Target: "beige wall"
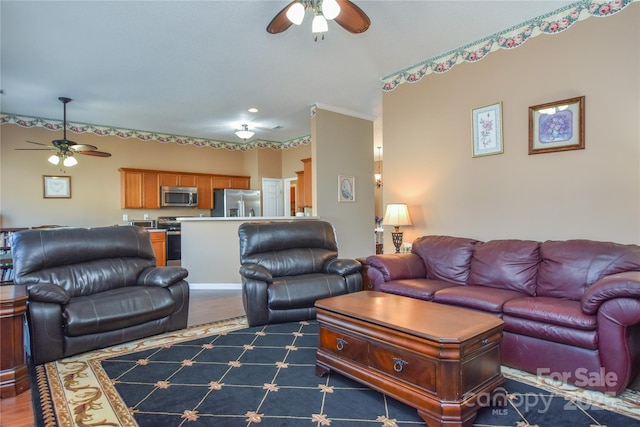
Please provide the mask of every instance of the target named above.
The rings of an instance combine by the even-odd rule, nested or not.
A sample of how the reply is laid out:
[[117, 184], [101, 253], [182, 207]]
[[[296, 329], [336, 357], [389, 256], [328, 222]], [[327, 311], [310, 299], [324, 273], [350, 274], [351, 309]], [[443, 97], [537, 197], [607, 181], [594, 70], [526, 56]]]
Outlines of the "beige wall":
[[[280, 177], [280, 156], [285, 154], [292, 162], [296, 152], [301, 152], [296, 161], [308, 156], [309, 144], [303, 149], [298, 148], [284, 151], [255, 149], [244, 152], [156, 142], [81, 134], [68, 133], [67, 137], [77, 142], [95, 145], [99, 150], [109, 152], [113, 155], [107, 159], [78, 155], [79, 164], [68, 169], [52, 165], [46, 161], [50, 154], [45, 151], [18, 151], [14, 148], [38, 148], [26, 140], [49, 144], [51, 140], [62, 137], [62, 132], [53, 132], [40, 128], [25, 129], [14, 125], [2, 125], [0, 129], [0, 225], [4, 227], [28, 227], [42, 225], [97, 226], [122, 223], [122, 214], [128, 214], [130, 219], [142, 219], [146, 212], [152, 219], [161, 216], [196, 216], [200, 214], [209, 215], [209, 211], [186, 208], [147, 210], [120, 208], [120, 179], [118, 169], [122, 167], [225, 174], [250, 175], [252, 188], [260, 188], [262, 175], [276, 178]], [[72, 199], [43, 199], [42, 175], [71, 175]]]
[[[383, 96], [384, 176], [383, 203], [408, 202], [414, 226], [405, 228], [405, 242], [423, 234], [445, 234], [482, 239], [513, 238], [542, 240], [551, 239], [586, 238], [627, 243], [640, 243], [640, 4], [634, 3], [618, 15], [602, 19], [591, 18], [558, 35], [535, 37], [513, 51], [497, 51], [476, 64], [462, 64], [441, 75], [429, 75], [416, 84], [405, 84]], [[586, 97], [586, 150], [528, 155], [528, 107], [582, 95]], [[503, 102], [504, 154], [477, 158], [471, 156], [471, 109], [497, 102]], [[385, 252], [393, 251], [389, 233], [385, 233]]]
[[[346, 258], [356, 258], [375, 253], [374, 234], [374, 180], [372, 143], [373, 139], [373, 121], [366, 120], [318, 108], [316, 114], [312, 119], [312, 130], [313, 210], [314, 214], [332, 223], [335, 227], [339, 246], [339, 256]], [[347, 175], [355, 177], [355, 203], [338, 203], [338, 175]]]

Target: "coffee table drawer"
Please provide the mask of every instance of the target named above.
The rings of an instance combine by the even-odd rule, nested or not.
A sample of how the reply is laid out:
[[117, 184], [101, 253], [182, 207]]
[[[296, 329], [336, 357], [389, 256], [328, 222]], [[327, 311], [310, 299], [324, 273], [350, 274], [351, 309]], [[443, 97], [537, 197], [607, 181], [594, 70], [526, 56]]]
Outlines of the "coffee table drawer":
[[435, 393], [437, 363], [410, 353], [401, 351], [397, 349], [372, 344], [370, 347], [370, 366], [392, 377], [417, 386], [427, 391]]
[[360, 363], [367, 364], [369, 343], [350, 334], [339, 331], [323, 327], [319, 329], [319, 347], [324, 349], [337, 355]]

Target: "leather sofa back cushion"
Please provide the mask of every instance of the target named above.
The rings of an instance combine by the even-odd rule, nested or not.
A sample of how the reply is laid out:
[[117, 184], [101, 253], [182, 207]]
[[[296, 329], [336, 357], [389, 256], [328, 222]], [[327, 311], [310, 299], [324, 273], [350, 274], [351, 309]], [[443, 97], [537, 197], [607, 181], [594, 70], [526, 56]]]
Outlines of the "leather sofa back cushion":
[[468, 280], [471, 260], [476, 240], [471, 239], [446, 236], [422, 236], [414, 240], [412, 247], [412, 252], [418, 255], [424, 260], [427, 272], [426, 279], [437, 280], [443, 280], [457, 284], [466, 285]]
[[579, 300], [588, 286], [605, 276], [626, 271], [640, 270], [640, 246], [587, 240], [568, 240], [566, 241], [549, 241], [542, 243], [540, 248], [541, 262], [538, 272], [537, 295], [557, 297]]
[[245, 257], [255, 254], [299, 248], [316, 248], [337, 252], [338, 248], [333, 226], [326, 221], [310, 220], [300, 220], [285, 222], [254, 222], [241, 224], [238, 231], [240, 242], [240, 255], [243, 262]]
[[487, 242], [478, 242], [475, 246], [472, 258], [468, 284], [518, 291], [531, 296], [535, 295], [537, 270], [540, 261], [539, 242], [522, 240], [496, 240]]
[[21, 283], [26, 284], [28, 289], [33, 284], [43, 284], [50, 283], [64, 289], [72, 298], [90, 295], [104, 291], [136, 285], [139, 274], [144, 268], [155, 266], [155, 261], [142, 258], [109, 258], [101, 260], [97, 260], [81, 263], [54, 267], [31, 273], [22, 277]]
[[323, 273], [325, 264], [330, 260], [337, 257], [337, 252], [329, 250], [316, 248], [298, 248], [255, 254], [243, 257], [242, 262], [244, 264], [252, 263], [260, 265], [266, 268], [274, 278], [278, 277], [317, 273]]
[[155, 256], [148, 232], [140, 227], [127, 226], [113, 227], [37, 229], [23, 231], [15, 234], [13, 238], [13, 258], [16, 270], [16, 275], [25, 275], [30, 273], [55, 267], [111, 258], [126, 258], [130, 257], [146, 259], [152, 261], [149, 265], [155, 265]]

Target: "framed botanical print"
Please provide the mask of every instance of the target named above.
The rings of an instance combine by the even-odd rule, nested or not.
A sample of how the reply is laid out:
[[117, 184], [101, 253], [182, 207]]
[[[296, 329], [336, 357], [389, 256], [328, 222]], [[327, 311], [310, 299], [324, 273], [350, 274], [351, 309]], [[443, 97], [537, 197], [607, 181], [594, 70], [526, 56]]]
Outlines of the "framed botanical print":
[[529, 154], [536, 154], [563, 151], [585, 149], [585, 96], [572, 98], [529, 107]]
[[502, 103], [498, 102], [493, 104], [473, 109], [472, 114], [473, 150], [472, 156], [477, 157], [504, 153], [503, 147], [502, 108]]

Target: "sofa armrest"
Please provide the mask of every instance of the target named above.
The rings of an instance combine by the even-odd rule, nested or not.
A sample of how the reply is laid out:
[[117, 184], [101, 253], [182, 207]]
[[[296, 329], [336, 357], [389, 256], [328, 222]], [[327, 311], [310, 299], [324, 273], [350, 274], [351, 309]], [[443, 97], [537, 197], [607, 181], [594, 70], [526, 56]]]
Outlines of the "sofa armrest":
[[608, 300], [616, 298], [640, 298], [640, 271], [630, 271], [607, 276], [597, 281], [586, 290], [581, 299], [581, 307], [583, 312], [589, 314], [595, 314], [598, 310], [601, 304]]
[[28, 300], [33, 301], [60, 304], [67, 304], [70, 300], [71, 297], [65, 289], [50, 283], [40, 283], [28, 286]]
[[265, 282], [269, 284], [273, 282], [273, 277], [271, 273], [264, 267], [260, 265], [256, 264], [245, 264], [240, 267], [239, 272], [241, 276], [250, 279]]
[[326, 273], [332, 274], [336, 274], [344, 277], [350, 274], [360, 273], [362, 267], [360, 263], [356, 260], [350, 259], [346, 259], [334, 258], [325, 264], [324, 269]]
[[410, 253], [408, 254], [395, 254], [373, 255], [366, 258], [369, 265], [369, 269], [376, 269], [381, 273], [385, 282], [401, 279], [421, 278], [425, 278], [427, 273], [425, 265], [422, 259], [417, 254]]
[[156, 286], [167, 287], [179, 282], [188, 276], [188, 272], [185, 268], [176, 266], [167, 266], [165, 267], [153, 267], [145, 268], [138, 277], [137, 285], [142, 286]]

